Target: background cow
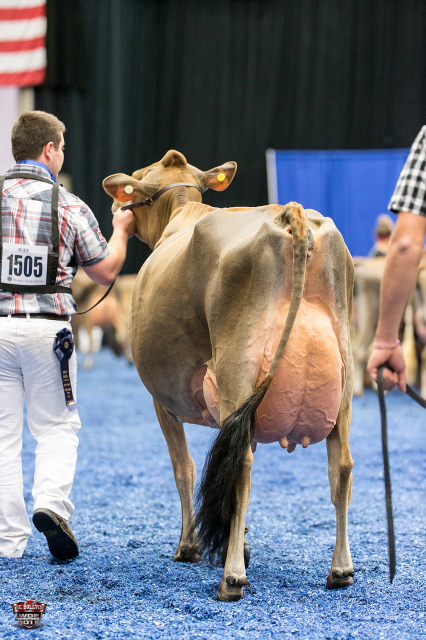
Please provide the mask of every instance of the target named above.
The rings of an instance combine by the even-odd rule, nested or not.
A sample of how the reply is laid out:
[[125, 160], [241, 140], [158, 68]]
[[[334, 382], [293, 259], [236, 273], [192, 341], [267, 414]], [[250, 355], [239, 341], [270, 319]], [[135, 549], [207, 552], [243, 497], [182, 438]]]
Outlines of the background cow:
[[[132, 291], [137, 276], [133, 274], [118, 276], [111, 291], [105, 299], [98, 304], [97, 303], [107, 291], [108, 287], [96, 284], [87, 276], [83, 270], [79, 269], [72, 283], [73, 296], [78, 306], [79, 312], [92, 309], [81, 315], [72, 315], [71, 320], [77, 349], [80, 348], [79, 337], [81, 328], [87, 335], [87, 347], [83, 367], [90, 370], [93, 365], [93, 357], [95, 349], [94, 338], [94, 328], [99, 327], [102, 331], [103, 342], [118, 356], [125, 356], [128, 362], [132, 363], [128, 327]], [[94, 309], [90, 308], [96, 304]]]
[[379, 314], [380, 287], [385, 265], [386, 257], [375, 257], [363, 260], [358, 260], [355, 264], [354, 305], [354, 316], [352, 326], [352, 340], [354, 364], [354, 394], [361, 397], [364, 392], [364, 384], [371, 385], [371, 380], [366, 370], [367, 361], [371, 352], [377, 326]]
[[[354, 309], [352, 323], [352, 340], [354, 363], [354, 395], [362, 396], [364, 392], [364, 386], [371, 387], [372, 382], [366, 368], [369, 357], [372, 351], [379, 315], [380, 289], [386, 261], [385, 257], [364, 258], [357, 258], [355, 262]], [[423, 257], [420, 265], [418, 278], [416, 287], [411, 296], [401, 323], [399, 334], [406, 364], [407, 383], [420, 387], [422, 396], [426, 397], [426, 295], [426, 258]]]
[[426, 255], [424, 255], [420, 263], [418, 277], [416, 286], [410, 298], [405, 315], [405, 327], [403, 348], [407, 369], [407, 380], [409, 384], [419, 387], [421, 391], [421, 395], [426, 399]]

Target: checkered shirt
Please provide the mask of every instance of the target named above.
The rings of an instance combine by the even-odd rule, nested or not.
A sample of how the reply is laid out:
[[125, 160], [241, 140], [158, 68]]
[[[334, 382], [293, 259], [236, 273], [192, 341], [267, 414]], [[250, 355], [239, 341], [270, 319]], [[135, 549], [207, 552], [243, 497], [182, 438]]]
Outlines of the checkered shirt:
[[426, 216], [426, 126], [423, 126], [413, 143], [408, 157], [402, 170], [393, 194], [387, 209], [397, 213], [404, 210], [418, 215], [422, 215]]
[[[52, 189], [47, 183], [36, 180], [24, 179], [7, 179], [9, 173], [29, 173], [50, 179], [48, 171], [35, 165], [26, 164], [12, 166], [6, 174], [2, 200], [2, 241], [18, 244], [48, 245], [48, 251], [52, 251], [51, 216], [51, 199]], [[106, 257], [110, 251], [106, 241], [101, 232], [96, 218], [90, 209], [83, 201], [60, 186], [58, 200], [59, 242], [59, 261], [56, 282], [57, 286], [70, 286], [78, 266], [88, 266], [96, 264]], [[77, 307], [72, 295], [64, 293], [46, 294], [18, 293], [6, 291], [0, 289], [0, 315], [6, 315], [10, 313], [54, 313], [59, 315], [76, 313]]]

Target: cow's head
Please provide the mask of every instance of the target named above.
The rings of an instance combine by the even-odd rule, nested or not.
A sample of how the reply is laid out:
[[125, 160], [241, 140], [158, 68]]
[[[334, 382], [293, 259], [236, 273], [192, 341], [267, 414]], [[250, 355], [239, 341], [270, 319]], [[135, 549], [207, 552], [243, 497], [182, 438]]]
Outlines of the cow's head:
[[133, 207], [136, 218], [137, 236], [152, 248], [158, 240], [169, 221], [184, 204], [189, 201], [196, 201], [201, 202], [201, 193], [209, 188], [219, 191], [226, 189], [231, 182], [235, 174], [237, 166], [235, 162], [229, 162], [204, 172], [187, 163], [185, 156], [177, 151], [169, 150], [161, 160], [145, 168], [136, 171], [130, 176], [121, 173], [108, 176], [103, 182], [104, 189], [115, 200], [112, 207], [113, 213], [119, 208], [151, 198], [165, 187], [177, 183], [193, 184], [195, 189], [187, 186], [174, 188], [167, 191], [151, 204]]

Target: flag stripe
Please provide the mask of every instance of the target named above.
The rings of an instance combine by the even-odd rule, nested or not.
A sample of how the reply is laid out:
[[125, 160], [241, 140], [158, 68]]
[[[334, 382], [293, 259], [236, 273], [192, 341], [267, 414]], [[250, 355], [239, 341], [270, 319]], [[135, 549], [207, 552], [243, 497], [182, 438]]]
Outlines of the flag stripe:
[[0, 21], [0, 41], [14, 41], [24, 39], [31, 39], [45, 35], [46, 31], [46, 17], [40, 17], [32, 20], [12, 21]]
[[10, 8], [8, 9], [4, 8], [0, 8], [0, 20], [16, 21], [17, 20], [30, 20], [39, 17], [45, 16], [45, 8], [44, 4], [43, 5], [25, 8]]
[[46, 71], [45, 68], [36, 70], [17, 73], [0, 73], [0, 86], [17, 86], [21, 87], [30, 86], [34, 86], [43, 83], [45, 80], [46, 75]]
[[46, 0], [0, 0], [0, 4], [1, 8], [24, 8], [37, 6], [46, 4]]
[[46, 51], [44, 47], [34, 50], [9, 53], [0, 53], [0, 73], [7, 73], [22, 72], [27, 70], [30, 71], [42, 68], [46, 66]]
[[36, 49], [45, 46], [45, 36], [40, 36], [40, 37], [27, 40], [7, 41], [0, 41], [0, 52], [12, 52], [28, 50]]
[[45, 44], [47, 20], [46, 15], [46, 0], [0, 0], [0, 85], [31, 86], [44, 82], [46, 74], [46, 51]]

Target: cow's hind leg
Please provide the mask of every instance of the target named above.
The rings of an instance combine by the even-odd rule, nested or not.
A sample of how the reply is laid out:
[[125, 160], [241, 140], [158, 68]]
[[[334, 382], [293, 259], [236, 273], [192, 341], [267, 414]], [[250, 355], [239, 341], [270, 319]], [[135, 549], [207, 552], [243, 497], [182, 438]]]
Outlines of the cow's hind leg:
[[[244, 561], [246, 569], [249, 567], [250, 555], [250, 547], [245, 539], [244, 544]], [[229, 538], [223, 546], [222, 551], [222, 565], [224, 568], [225, 564], [229, 546]], [[247, 527], [245, 529], [245, 535], [249, 531]]]
[[336, 510], [336, 543], [333, 555], [331, 569], [327, 579], [327, 589], [347, 587], [353, 583], [354, 572], [348, 540], [347, 529], [347, 516], [352, 487], [352, 471], [353, 463], [348, 442], [351, 408], [349, 394], [346, 392], [335, 427], [327, 438], [327, 449], [329, 464], [329, 478], [331, 493], [331, 498]]
[[237, 485], [236, 494], [236, 507], [231, 521], [229, 543], [222, 580], [215, 599], [223, 601], [233, 601], [240, 600], [243, 596], [243, 586], [251, 586], [246, 577], [245, 550], [245, 529], [246, 514], [249, 502], [251, 481], [251, 469], [253, 458], [251, 447], [249, 445], [245, 458], [241, 474]]
[[174, 556], [174, 561], [183, 562], [195, 562], [199, 560], [200, 548], [197, 532], [195, 526], [195, 521], [193, 503], [193, 495], [196, 479], [195, 464], [189, 452], [184, 429], [182, 423], [175, 421], [159, 403], [154, 400], [154, 404], [157, 416], [168, 446], [173, 468], [176, 485], [181, 499], [182, 515], [182, 528], [180, 541]]

